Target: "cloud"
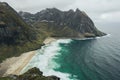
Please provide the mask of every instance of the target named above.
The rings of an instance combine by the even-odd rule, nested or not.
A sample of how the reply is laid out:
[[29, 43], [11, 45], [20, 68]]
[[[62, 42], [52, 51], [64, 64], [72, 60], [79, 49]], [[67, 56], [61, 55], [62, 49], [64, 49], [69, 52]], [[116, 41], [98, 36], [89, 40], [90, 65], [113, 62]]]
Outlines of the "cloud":
[[74, 9], [74, 11], [77, 7], [78, 8], [81, 10], [85, 11], [93, 20], [93, 21], [97, 22], [102, 21], [120, 21], [120, 19], [117, 17], [120, 17], [119, 15], [120, 13], [119, 14], [120, 8], [120, 0], [2, 0], [0, 1], [5, 1], [9, 3], [12, 7], [18, 11], [22, 11], [20, 10], [25, 11], [35, 13], [43, 9], [48, 8], [55, 7], [62, 10]]
[[5, 1], [12, 5], [15, 9], [20, 10], [24, 10], [28, 11], [33, 12], [33, 8], [35, 11], [40, 10], [44, 8], [53, 7], [55, 7], [65, 10], [79, 8], [82, 10], [89, 12], [92, 12], [90, 13], [94, 12], [99, 13], [104, 12], [108, 12], [115, 11], [119, 10], [120, 5], [120, 1], [118, 0], [2, 0], [0, 1]]
[[104, 13], [99, 17], [100, 19], [101, 20], [109, 22], [119, 22], [120, 18], [119, 20], [120, 16], [120, 11], [118, 11], [116, 12]]
[[73, 8], [71, 9], [80, 8], [82, 10], [93, 13], [93, 12], [98, 13], [104, 12], [108, 12], [120, 10], [119, 8], [120, 6], [120, 1], [115, 0], [117, 1], [113, 0], [75, 0], [74, 3], [75, 4], [69, 5], [70, 6], [65, 8]]
[[62, 10], [63, 9], [68, 6], [74, 4], [75, 0], [2, 0], [0, 1], [5, 1], [9, 3], [11, 5], [18, 11], [22, 10], [25, 11], [32, 12], [36, 12], [46, 8], [51, 8], [56, 7]]

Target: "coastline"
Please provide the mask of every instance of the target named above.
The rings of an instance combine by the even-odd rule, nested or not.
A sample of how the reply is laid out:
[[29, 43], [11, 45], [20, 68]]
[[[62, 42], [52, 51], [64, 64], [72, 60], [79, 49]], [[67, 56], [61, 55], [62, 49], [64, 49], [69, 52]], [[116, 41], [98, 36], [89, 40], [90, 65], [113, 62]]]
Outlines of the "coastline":
[[[0, 64], [0, 77], [2, 75], [3, 76], [7, 76], [11, 74], [16, 75], [20, 75], [20, 73], [23, 69], [30, 61], [36, 53], [36, 51], [32, 51], [24, 53], [18, 57], [14, 57], [6, 59], [6, 60], [1, 63]], [[45, 45], [50, 43], [56, 40], [57, 40], [57, 39], [50, 37], [49, 37], [45, 39], [43, 43], [45, 44]]]
[[9, 58], [4, 61], [2, 61], [4, 62], [0, 64], [0, 71], [4, 72], [3, 73], [2, 76], [7, 76], [11, 74], [19, 75], [22, 69], [27, 65], [34, 55], [35, 55], [36, 51], [32, 51], [24, 53], [20, 56], [18, 57], [15, 57]]
[[[6, 59], [6, 60], [1, 63], [0, 64], [0, 76], [3, 75], [1, 76], [6, 76], [11, 74], [15, 75], [13, 74], [18, 75], [20, 75], [20, 73], [23, 69], [30, 61], [36, 53], [36, 49], [35, 51], [32, 51], [24, 53], [18, 57], [14, 57]], [[49, 37], [47, 38], [42, 42], [46, 45], [49, 44], [50, 44], [50, 43], [59, 39], [61, 38], [57, 38]], [[72, 39], [82, 40], [84, 39], [80, 39], [74, 38]], [[67, 38], [62, 38], [65, 39]]]
[[[33, 59], [33, 58], [37, 52], [35, 51], [37, 50], [33, 51], [32, 51], [24, 53], [20, 56], [19, 57], [15, 57], [9, 58], [4, 61], [2, 61], [4, 62], [0, 64], [0, 75], [2, 71], [6, 72], [1, 76], [5, 77], [8, 76], [12, 74], [13, 75], [21, 75], [21, 71], [25, 69], [24, 68], [30, 63], [31, 59]], [[62, 38], [57, 38], [49, 37], [45, 39], [43, 43], [46, 45], [51, 43], [52, 42], [56, 41], [57, 40]], [[79, 40], [84, 40], [82, 39], [76, 39]], [[63, 38], [61, 39], [65, 39], [67, 38]], [[60, 77], [59, 74], [58, 76]]]
[[60, 39], [44, 46], [40, 49], [37, 51], [37, 53], [27, 65], [26, 67], [23, 67], [25, 68], [21, 71], [21, 75], [22, 74], [26, 72], [30, 69], [34, 67], [36, 67], [41, 71], [42, 71], [44, 76], [49, 76], [53, 75], [58, 77], [63, 80], [69, 80], [69, 78], [70, 74], [59, 72], [61, 71], [55, 71], [54, 69], [59, 67], [60, 66], [59, 63], [58, 63], [54, 60], [55, 58], [58, 59], [58, 57], [56, 56], [61, 55], [61, 52], [58, 52], [62, 50], [62, 46], [59, 45], [62, 44], [66, 44], [66, 45], [70, 43], [71, 43], [72, 40], [70, 39]]

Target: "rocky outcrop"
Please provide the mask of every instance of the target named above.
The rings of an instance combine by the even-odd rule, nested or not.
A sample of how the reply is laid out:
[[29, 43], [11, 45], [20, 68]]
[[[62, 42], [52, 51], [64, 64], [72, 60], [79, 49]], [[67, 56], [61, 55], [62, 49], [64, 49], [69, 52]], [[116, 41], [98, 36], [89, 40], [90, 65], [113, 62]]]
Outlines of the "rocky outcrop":
[[25, 73], [21, 75], [10, 75], [6, 77], [4, 77], [2, 78], [1, 76], [0, 80], [3, 80], [7, 78], [7, 80], [60, 80], [60, 78], [55, 76], [50, 76], [46, 77], [48, 76], [43, 76], [43, 72], [42, 72], [37, 68], [35, 67], [29, 70]]
[[[55, 27], [62, 26], [64, 29], [64, 26], [66, 26], [70, 28], [79, 33], [79, 34], [84, 36], [87, 37], [86, 34], [89, 34], [91, 37], [102, 36], [106, 34], [98, 30], [95, 26], [93, 22], [88, 16], [85, 12], [81, 11], [78, 9], [76, 9], [76, 11], [71, 10], [67, 11], [61, 11], [55, 8], [48, 8], [46, 9], [41, 11], [35, 14], [32, 14], [31, 18], [29, 14], [31, 13], [24, 13], [23, 11], [24, 15], [19, 14], [23, 17], [24, 20], [30, 24], [31, 22], [32, 21], [36, 23], [41, 22], [53, 23], [57, 26]], [[28, 17], [25, 15], [29, 15]]]

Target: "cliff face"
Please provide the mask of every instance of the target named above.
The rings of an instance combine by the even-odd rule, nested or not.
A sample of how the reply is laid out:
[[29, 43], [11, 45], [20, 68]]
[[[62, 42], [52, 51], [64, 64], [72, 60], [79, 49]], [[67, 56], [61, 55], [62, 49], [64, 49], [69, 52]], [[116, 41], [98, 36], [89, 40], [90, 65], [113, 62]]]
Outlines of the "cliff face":
[[[79, 35], [81, 35], [85, 37], [89, 37], [102, 36], [106, 34], [98, 30], [95, 26], [93, 22], [88, 16], [85, 12], [81, 11], [78, 9], [76, 9], [76, 11], [71, 10], [67, 11], [61, 11], [55, 8], [49, 8], [45, 10], [43, 10], [35, 14], [31, 14], [31, 17], [29, 12], [29, 14], [27, 13], [23, 13], [25, 12], [20, 13], [20, 14], [27, 23], [31, 24], [36, 23], [36, 24], [42, 22], [53, 23], [57, 26], [55, 27], [62, 26], [64, 28], [66, 26], [71, 29], [78, 33], [79, 34], [76, 36], [80, 37]], [[40, 26], [41, 28], [41, 25]]]

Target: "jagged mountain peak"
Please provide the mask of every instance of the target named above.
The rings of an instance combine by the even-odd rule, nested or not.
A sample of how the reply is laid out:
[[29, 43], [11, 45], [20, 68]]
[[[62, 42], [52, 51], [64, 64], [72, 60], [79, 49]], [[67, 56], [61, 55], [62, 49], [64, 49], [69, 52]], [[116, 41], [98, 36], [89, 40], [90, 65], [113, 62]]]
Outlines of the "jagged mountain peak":
[[78, 9], [77, 7], [75, 12], [81, 12], [79, 8]]
[[55, 8], [47, 8], [43, 10], [40, 10], [42, 11], [35, 13], [37, 14], [41, 14], [52, 13], [57, 12], [61, 12], [59, 9]]
[[75, 13], [74, 12], [74, 10], [72, 9], [69, 10], [65, 12]]
[[[49, 22], [53, 21], [57, 26], [61, 25], [63, 26], [67, 26], [72, 29], [79, 33], [84, 35], [85, 34], [87, 33], [88, 35], [88, 33], [93, 36], [93, 35], [96, 36], [101, 36], [105, 34], [101, 32], [95, 27], [95, 26], [93, 22], [85, 12], [80, 10], [80, 9], [77, 8], [75, 11], [71, 10], [71, 9], [67, 11], [62, 11], [56, 8], [48, 8], [46, 9], [41, 11], [35, 14], [31, 17], [34, 17], [34, 19], [33, 21], [30, 17], [29, 18], [28, 16], [26, 21], [29, 23], [33, 23], [32, 24], [37, 21], [38, 22], [45, 21]], [[30, 20], [28, 19], [30, 18]], [[23, 17], [24, 19], [24, 16]], [[31, 22], [32, 21], [34, 22]]]
[[55, 8], [46, 8], [46, 10], [53, 11], [60, 11], [60, 10], [54, 7]]

